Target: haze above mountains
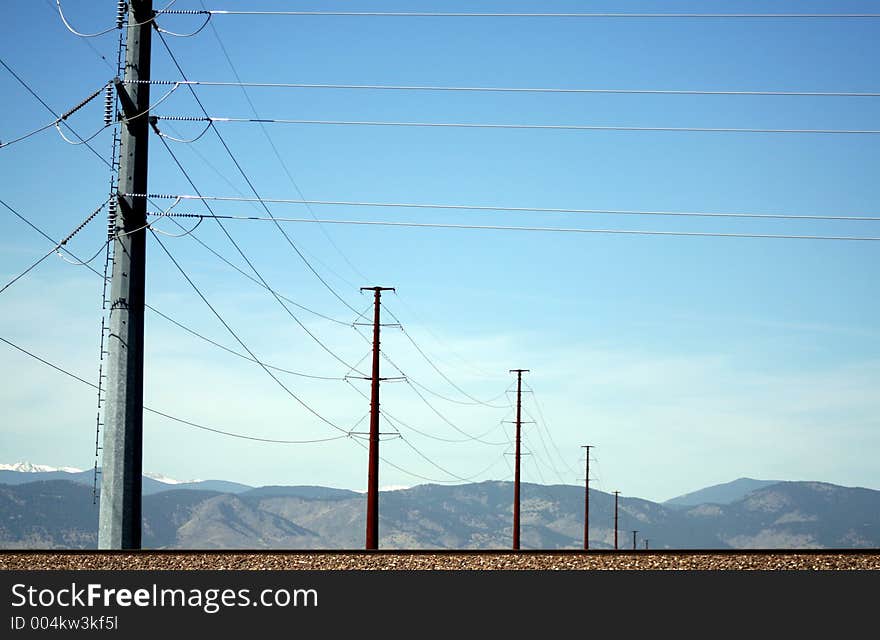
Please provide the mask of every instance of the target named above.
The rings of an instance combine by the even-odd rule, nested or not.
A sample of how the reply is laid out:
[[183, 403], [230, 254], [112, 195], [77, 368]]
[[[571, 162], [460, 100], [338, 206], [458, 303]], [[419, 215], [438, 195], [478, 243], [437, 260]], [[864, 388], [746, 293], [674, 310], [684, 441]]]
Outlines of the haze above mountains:
[[[880, 491], [814, 482], [783, 482], [742, 478], [657, 503], [633, 497], [620, 497], [619, 548], [632, 548], [632, 531], [637, 529], [637, 547], [678, 549], [781, 548], [880, 548]], [[183, 482], [143, 478], [144, 547], [191, 549], [358, 549], [363, 547], [365, 495], [349, 490], [310, 486], [255, 487], [219, 480]], [[404, 549], [505, 549], [510, 547], [512, 482], [486, 482], [453, 486], [424, 485], [380, 493], [380, 547]], [[39, 465], [0, 465], [0, 548], [95, 548], [98, 512], [92, 496], [93, 471], [59, 470]], [[570, 486], [522, 484], [522, 547], [536, 549], [581, 548], [583, 532], [583, 487]], [[613, 548], [613, 496], [591, 489], [590, 540], [592, 549]]]

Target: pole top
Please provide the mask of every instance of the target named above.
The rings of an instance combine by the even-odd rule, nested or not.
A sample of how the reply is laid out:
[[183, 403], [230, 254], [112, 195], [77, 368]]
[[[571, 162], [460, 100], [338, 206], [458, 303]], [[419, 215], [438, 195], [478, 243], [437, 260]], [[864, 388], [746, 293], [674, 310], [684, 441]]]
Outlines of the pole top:
[[530, 370], [526, 369], [512, 369], [508, 371], [511, 373], [519, 373], [530, 372]]
[[395, 291], [397, 290], [393, 287], [387, 287], [376, 286], [372, 287], [361, 287], [360, 290], [362, 291], [366, 290], [379, 291], [384, 291], [388, 290], [397, 292]]

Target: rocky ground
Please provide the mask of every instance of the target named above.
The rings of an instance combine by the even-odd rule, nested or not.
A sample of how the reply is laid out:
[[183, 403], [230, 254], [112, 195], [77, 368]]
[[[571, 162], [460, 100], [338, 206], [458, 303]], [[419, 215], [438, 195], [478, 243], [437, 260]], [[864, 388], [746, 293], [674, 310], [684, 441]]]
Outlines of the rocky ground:
[[83, 553], [56, 552], [0, 553], [0, 570], [64, 570], [75, 569], [100, 570], [440, 570], [880, 570], [880, 551], [850, 553], [846, 552], [712, 553], [642, 552], [571, 552], [553, 553], [531, 552], [465, 552], [461, 553], [423, 552], [264, 552], [256, 553], [240, 552], [218, 553], [187, 552]]

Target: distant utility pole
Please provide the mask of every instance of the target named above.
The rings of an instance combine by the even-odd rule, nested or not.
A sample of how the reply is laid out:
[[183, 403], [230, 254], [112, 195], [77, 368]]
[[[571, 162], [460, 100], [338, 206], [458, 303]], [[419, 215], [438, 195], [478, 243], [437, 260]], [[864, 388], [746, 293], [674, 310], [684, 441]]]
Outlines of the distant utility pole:
[[361, 291], [368, 290], [374, 291], [374, 309], [371, 396], [369, 446], [368, 484], [366, 524], [366, 540], [365, 549], [370, 550], [378, 549], [378, 486], [379, 458], [379, 402], [380, 372], [380, 322], [381, 292], [396, 289], [387, 287], [362, 287]]
[[646, 539], [644, 541], [644, 549], [647, 550], [649, 549], [649, 541], [650, 540]]
[[589, 476], [590, 449], [594, 447], [590, 445], [581, 446], [586, 450], [585, 475], [584, 517], [584, 534], [583, 549], [589, 549], [589, 542], [588, 538], [589, 532]]
[[[107, 386], [98, 539], [99, 549], [137, 549], [141, 548], [142, 490], [144, 308], [145, 299], [146, 198], [118, 197], [119, 213], [115, 225], [107, 361]], [[152, 0], [131, 0], [129, 4], [126, 45], [125, 82], [115, 81], [124, 119], [120, 127], [121, 137], [118, 189], [120, 194], [147, 194], [151, 33], [153, 13]]]
[[633, 538], [632, 549], [636, 551], [637, 545], [637, 535], [638, 531], [633, 529], [632, 534], [633, 532]]
[[521, 474], [520, 469], [521, 447], [521, 405], [522, 383], [522, 374], [530, 371], [523, 369], [513, 369], [508, 372], [517, 374], [517, 394], [516, 417], [515, 462], [514, 497], [513, 510], [513, 543], [512, 547], [515, 551], [520, 549], [520, 480]]
[[614, 503], [614, 549], [617, 550], [618, 548], [618, 503], [619, 491], [614, 491], [615, 500]]

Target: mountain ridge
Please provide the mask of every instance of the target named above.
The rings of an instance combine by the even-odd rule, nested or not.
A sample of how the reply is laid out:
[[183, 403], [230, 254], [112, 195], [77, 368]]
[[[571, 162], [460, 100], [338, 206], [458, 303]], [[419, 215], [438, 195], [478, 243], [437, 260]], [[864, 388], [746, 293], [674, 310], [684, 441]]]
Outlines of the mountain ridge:
[[[684, 509], [633, 497], [620, 497], [618, 539], [620, 549], [631, 549], [631, 530], [637, 530], [639, 548], [649, 539], [651, 549], [880, 548], [880, 491], [814, 482], [781, 482], [753, 491], [738, 501], [725, 505], [708, 503]], [[143, 548], [188, 549], [358, 549], [363, 547], [365, 495], [319, 487], [294, 488], [270, 487], [268, 491], [232, 493], [177, 488], [143, 496]], [[426, 484], [403, 490], [380, 492], [380, 547], [402, 549], [509, 549], [511, 534], [512, 483], [497, 481], [450, 486]], [[92, 548], [96, 547], [97, 513], [90, 486], [58, 479], [0, 486], [0, 548]], [[523, 549], [579, 549], [583, 544], [583, 488], [570, 485], [550, 486], [522, 483], [521, 540]], [[590, 546], [594, 549], [613, 549], [613, 495], [591, 489]]]

